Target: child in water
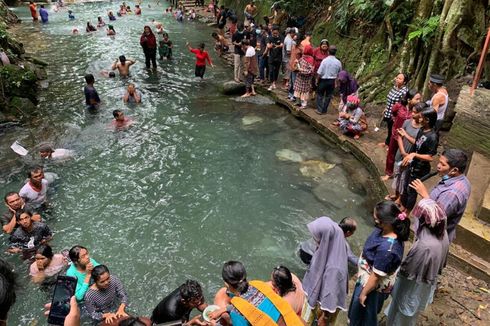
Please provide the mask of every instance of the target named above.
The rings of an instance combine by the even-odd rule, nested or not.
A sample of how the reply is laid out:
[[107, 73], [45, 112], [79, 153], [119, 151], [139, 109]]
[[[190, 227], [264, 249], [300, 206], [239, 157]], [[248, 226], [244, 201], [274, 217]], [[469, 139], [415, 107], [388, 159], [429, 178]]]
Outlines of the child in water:
[[113, 26], [114, 25], [108, 25], [107, 34], [108, 36], [112, 36], [116, 35], [116, 32]]
[[159, 41], [159, 45], [158, 52], [159, 50], [160, 59], [161, 61], [165, 57], [169, 60], [173, 59], [172, 58], [172, 41], [169, 40], [169, 37], [167, 33], [163, 33], [163, 39]]
[[[99, 16], [98, 19], [97, 27], [100, 28], [106, 25], [101, 16]], [[113, 13], [111, 12], [110, 12], [111, 14]], [[109, 17], [110, 19], [110, 16]]]

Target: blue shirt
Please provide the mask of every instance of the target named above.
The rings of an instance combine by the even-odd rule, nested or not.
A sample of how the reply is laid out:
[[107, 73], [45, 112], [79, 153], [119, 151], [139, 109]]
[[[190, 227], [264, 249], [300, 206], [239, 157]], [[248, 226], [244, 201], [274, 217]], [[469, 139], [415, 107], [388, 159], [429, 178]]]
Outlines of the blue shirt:
[[397, 239], [388, 237], [383, 237], [381, 229], [376, 228], [371, 234], [365, 242], [362, 254], [375, 273], [381, 276], [385, 276], [395, 272], [401, 264], [404, 248], [403, 243]]
[[320, 77], [320, 79], [336, 79], [338, 74], [342, 69], [342, 65], [340, 61], [334, 56], [330, 55], [323, 59], [317, 72], [317, 73]]
[[40, 8], [39, 11], [39, 13], [41, 17], [42, 22], [48, 22], [48, 15], [49, 17], [48, 11], [44, 8]]

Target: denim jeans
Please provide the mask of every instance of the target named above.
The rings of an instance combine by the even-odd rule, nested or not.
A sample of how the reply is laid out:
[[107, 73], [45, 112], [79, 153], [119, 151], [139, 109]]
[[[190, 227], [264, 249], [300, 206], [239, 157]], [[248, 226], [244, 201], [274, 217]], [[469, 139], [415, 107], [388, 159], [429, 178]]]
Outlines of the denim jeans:
[[292, 71], [291, 70], [290, 77], [288, 92], [288, 97], [290, 97], [294, 98], [294, 85], [297, 73], [298, 72]]
[[267, 75], [268, 78], [269, 76], [268, 58], [269, 57], [260, 55], [258, 56], [259, 64], [259, 77], [261, 80], [265, 80]]
[[322, 113], [326, 113], [329, 105], [332, 98], [335, 87], [335, 79], [320, 79], [318, 86], [316, 99], [317, 105], [317, 110]]
[[377, 316], [379, 312], [382, 307], [387, 295], [380, 293], [375, 290], [371, 291], [367, 296], [365, 303], [365, 307], [362, 306], [359, 301], [359, 297], [363, 287], [361, 284], [356, 284], [353, 294], [348, 313], [349, 321], [350, 321], [349, 326], [377, 326], [378, 324]]

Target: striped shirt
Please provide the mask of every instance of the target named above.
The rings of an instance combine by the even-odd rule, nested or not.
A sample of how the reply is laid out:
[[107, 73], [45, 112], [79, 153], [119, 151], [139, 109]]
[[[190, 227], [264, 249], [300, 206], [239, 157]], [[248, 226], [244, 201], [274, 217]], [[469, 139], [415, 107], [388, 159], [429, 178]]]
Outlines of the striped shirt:
[[111, 274], [108, 289], [99, 289], [95, 290], [91, 288], [85, 293], [85, 304], [87, 311], [92, 319], [96, 321], [102, 321], [104, 313], [115, 312], [121, 303], [127, 304], [128, 300], [127, 295], [120, 280], [115, 276]]
[[450, 243], [455, 239], [456, 227], [459, 223], [465, 210], [471, 191], [471, 185], [465, 175], [461, 175], [459, 176], [453, 177], [446, 180], [441, 180], [432, 190], [430, 194], [430, 198], [437, 202], [440, 207], [444, 210], [447, 216], [447, 231]]
[[392, 108], [394, 104], [401, 101], [402, 97], [406, 94], [408, 90], [407, 86], [403, 86], [403, 87], [399, 89], [395, 86], [388, 92], [387, 99], [386, 110], [384, 113], [384, 118], [389, 119], [393, 118], [392, 117]]

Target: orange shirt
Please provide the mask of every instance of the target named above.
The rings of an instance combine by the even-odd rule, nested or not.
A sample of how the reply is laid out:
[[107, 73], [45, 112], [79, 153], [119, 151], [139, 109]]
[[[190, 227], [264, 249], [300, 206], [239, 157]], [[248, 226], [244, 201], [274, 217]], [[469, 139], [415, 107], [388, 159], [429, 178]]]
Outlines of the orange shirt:
[[31, 15], [33, 19], [37, 19], [38, 17], [37, 11], [37, 7], [36, 4], [30, 4], [29, 7], [31, 14]]

